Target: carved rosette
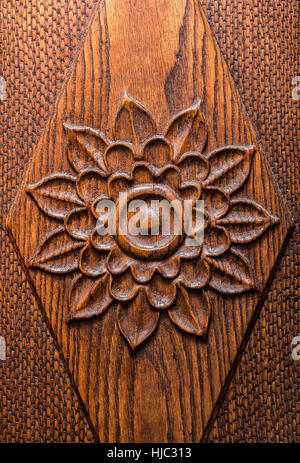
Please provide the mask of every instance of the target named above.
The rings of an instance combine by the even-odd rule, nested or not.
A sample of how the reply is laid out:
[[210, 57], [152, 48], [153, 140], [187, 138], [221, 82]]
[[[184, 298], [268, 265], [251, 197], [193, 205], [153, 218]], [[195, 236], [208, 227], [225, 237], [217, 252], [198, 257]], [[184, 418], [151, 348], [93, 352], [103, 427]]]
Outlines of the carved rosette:
[[[64, 124], [68, 141], [67, 157], [77, 176], [61, 173], [48, 176], [35, 185], [28, 185], [27, 190], [43, 213], [60, 221], [62, 226], [53, 230], [40, 244], [30, 262], [31, 267], [56, 274], [78, 272], [69, 290], [69, 321], [99, 317], [117, 301], [117, 319], [120, 330], [133, 350], [151, 336], [158, 324], [161, 312], [166, 310], [171, 321], [181, 330], [205, 338], [209, 325], [213, 303], [206, 290], [208, 286], [219, 292], [232, 295], [260, 289], [247, 259], [232, 246], [251, 242], [259, 238], [267, 229], [278, 221], [261, 206], [249, 199], [232, 199], [231, 197], [248, 179], [255, 146], [226, 146], [204, 155], [207, 142], [207, 127], [199, 102], [172, 119], [162, 133], [158, 135], [155, 120], [143, 105], [125, 93], [115, 119], [112, 141], [102, 133], [92, 128]], [[150, 205], [152, 199], [159, 198], [196, 201], [203, 200], [205, 215], [204, 241], [201, 246], [187, 246], [186, 236], [108, 235], [101, 236], [96, 228], [97, 219], [106, 223], [105, 214], [100, 218], [96, 207], [100, 199], [114, 200], [122, 208], [118, 200], [120, 193], [127, 193], [129, 199], [142, 198]]]

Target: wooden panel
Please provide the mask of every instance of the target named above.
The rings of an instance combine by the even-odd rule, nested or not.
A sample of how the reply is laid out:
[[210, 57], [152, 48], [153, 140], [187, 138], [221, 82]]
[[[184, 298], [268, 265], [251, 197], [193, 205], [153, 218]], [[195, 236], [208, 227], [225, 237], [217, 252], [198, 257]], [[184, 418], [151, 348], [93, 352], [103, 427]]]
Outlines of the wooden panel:
[[[52, 115], [10, 216], [8, 225], [27, 269], [34, 264], [28, 274], [82, 398], [101, 441], [196, 441], [200, 439], [236, 362], [254, 316], [265, 294], [271, 272], [290, 229], [291, 224], [264, 160], [260, 154], [257, 140], [219, 51], [213, 41], [209, 27], [197, 2], [185, 1], [153, 3], [145, 10], [142, 2], [129, 2], [126, 9], [117, 0], [100, 4], [87, 35], [83, 48]], [[134, 269], [125, 282], [127, 288], [140, 289], [136, 299], [119, 307], [114, 301], [101, 317], [97, 317], [113, 299], [127, 299], [137, 293], [126, 294], [120, 290], [100, 293], [104, 282], [90, 276], [100, 269], [84, 265], [85, 254], [79, 262], [79, 250], [90, 246], [82, 235], [74, 237], [74, 231], [82, 233], [87, 229], [87, 218], [78, 212], [67, 218], [69, 211], [86, 208], [87, 195], [94, 185], [111, 185], [110, 173], [119, 174], [134, 164], [127, 164], [132, 154], [135, 162], [143, 160], [149, 162], [139, 179], [142, 184], [148, 176], [149, 164], [161, 168], [166, 163], [173, 165], [169, 172], [153, 171], [151, 183], [170, 186], [177, 191], [174, 176], [180, 170], [183, 180], [193, 181], [205, 202], [209, 219], [207, 238], [201, 258], [191, 256], [200, 263], [192, 277], [202, 276], [197, 291], [190, 291], [190, 303], [186, 303], [186, 289], [189, 285], [190, 273], [182, 271], [188, 256], [185, 248], [179, 276], [170, 274], [177, 264], [170, 254], [164, 255], [157, 267], [169, 279], [160, 281], [158, 288], [164, 287], [164, 293], [156, 289], [154, 279], [147, 283], [136, 276], [136, 264], [131, 262], [132, 250], [125, 249], [126, 260]], [[88, 306], [77, 306], [83, 295], [88, 298], [94, 295]], [[139, 151], [137, 144], [145, 142], [152, 149]], [[82, 180], [76, 191], [72, 186], [79, 175]], [[168, 315], [169, 302], [162, 301], [167, 294], [173, 303]], [[62, 254], [62, 249], [70, 245], [73, 253]], [[191, 151], [198, 153], [183, 160], [182, 155]], [[68, 291], [75, 277], [75, 283], [68, 302]], [[120, 148], [120, 140], [134, 145]], [[145, 319], [144, 307], [153, 306]], [[81, 319], [74, 323], [65, 323], [71, 317]], [[215, 232], [221, 227], [228, 227], [228, 232]], [[158, 135], [154, 142], [149, 142], [150, 135]], [[137, 176], [133, 170], [130, 187]], [[83, 273], [89, 273], [89, 278], [83, 280]], [[155, 332], [156, 322], [160, 313], [160, 321]], [[126, 118], [133, 116], [133, 126]], [[211, 306], [213, 318], [209, 327]], [[202, 179], [194, 175], [201, 171]]]

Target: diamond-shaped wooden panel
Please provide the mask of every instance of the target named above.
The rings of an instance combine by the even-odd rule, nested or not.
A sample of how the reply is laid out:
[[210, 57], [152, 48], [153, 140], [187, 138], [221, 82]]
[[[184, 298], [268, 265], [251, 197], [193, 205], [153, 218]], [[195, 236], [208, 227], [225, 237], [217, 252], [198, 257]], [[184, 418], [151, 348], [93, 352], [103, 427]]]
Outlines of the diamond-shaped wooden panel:
[[[8, 228], [21, 257], [26, 271], [99, 438], [103, 442], [188, 442], [201, 440], [209, 426], [250, 331], [291, 228], [291, 220], [260, 150], [256, 136], [198, 2], [190, 0], [133, 1], [108, 0], [99, 3], [80, 52], [53, 110], [8, 219]], [[95, 228], [99, 215], [97, 205], [100, 198], [116, 199], [121, 192], [129, 192], [131, 197], [204, 200], [205, 209], [204, 243], [199, 247], [188, 247], [184, 238], [160, 236], [151, 239], [117, 235], [101, 237]], [[100, 213], [103, 227], [107, 217]]]

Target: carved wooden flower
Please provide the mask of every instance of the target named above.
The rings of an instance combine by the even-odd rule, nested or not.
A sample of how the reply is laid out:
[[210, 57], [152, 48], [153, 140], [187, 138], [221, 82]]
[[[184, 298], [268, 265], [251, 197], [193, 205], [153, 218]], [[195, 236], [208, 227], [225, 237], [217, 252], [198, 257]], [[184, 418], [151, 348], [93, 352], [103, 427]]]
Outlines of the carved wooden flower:
[[[112, 141], [99, 131], [90, 128], [64, 124], [68, 140], [68, 159], [77, 176], [60, 173], [46, 177], [36, 184], [26, 188], [44, 214], [60, 221], [61, 226], [50, 233], [40, 244], [31, 261], [31, 266], [56, 274], [78, 271], [69, 291], [69, 320], [86, 319], [102, 315], [117, 300], [117, 319], [120, 330], [134, 350], [153, 333], [158, 323], [161, 312], [166, 309], [171, 321], [180, 329], [205, 338], [211, 315], [211, 301], [205, 288], [210, 287], [224, 294], [237, 294], [258, 288], [249, 263], [232, 245], [248, 243], [258, 238], [272, 225], [277, 222], [265, 209], [251, 200], [232, 199], [231, 195], [241, 187], [248, 177], [255, 148], [251, 146], [226, 146], [207, 154], [202, 154], [207, 143], [207, 128], [199, 103], [184, 111], [171, 120], [162, 135], [158, 135], [154, 119], [143, 106], [125, 93], [115, 120]], [[203, 246], [187, 247], [185, 236], [111, 235], [101, 236], [96, 229], [96, 222], [99, 218], [96, 207], [100, 199], [108, 198], [117, 202], [117, 207], [122, 207], [118, 199], [121, 192], [128, 192], [128, 199], [143, 198], [149, 206], [154, 198], [205, 200], [205, 229]], [[103, 225], [107, 218], [103, 215]]]

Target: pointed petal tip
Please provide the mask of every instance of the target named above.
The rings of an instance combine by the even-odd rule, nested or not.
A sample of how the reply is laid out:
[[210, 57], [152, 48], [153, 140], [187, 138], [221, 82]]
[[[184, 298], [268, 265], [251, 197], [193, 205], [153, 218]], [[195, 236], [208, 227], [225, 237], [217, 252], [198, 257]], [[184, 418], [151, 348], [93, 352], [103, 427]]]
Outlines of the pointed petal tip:
[[138, 342], [133, 342], [125, 336], [126, 341], [128, 342], [129, 346], [131, 349], [132, 353], [135, 353], [137, 349], [144, 341]]
[[204, 101], [200, 99], [196, 101], [197, 102], [193, 104], [190, 109], [194, 114], [195, 117], [197, 114], [197, 118], [198, 116], [200, 122], [204, 124], [206, 123], [204, 115], [202, 108], [203, 102]]
[[177, 320], [174, 317], [173, 313], [172, 308], [168, 310], [168, 315], [172, 323], [180, 330], [192, 335], [194, 335], [200, 338], [202, 338], [204, 334], [204, 330], [199, 325], [197, 329], [194, 326], [193, 330], [191, 327], [185, 326], [181, 324], [179, 325]]
[[26, 193], [32, 194], [33, 189], [34, 191], [35, 185], [29, 184], [30, 185], [26, 185], [25, 190]]
[[73, 126], [70, 124], [66, 122], [63, 122], [62, 124], [66, 132], [67, 131], [72, 130]]
[[157, 328], [160, 315], [158, 312], [158, 317], [155, 325], [151, 331], [144, 337], [142, 337], [138, 335], [132, 338], [126, 335], [126, 334], [119, 325], [120, 332], [121, 332], [131, 349], [132, 353], [135, 353], [140, 346], [145, 344], [151, 337], [153, 333]]
[[129, 103], [133, 101], [133, 99], [129, 93], [125, 90], [122, 96], [121, 103], [121, 105], [124, 105], [125, 103]]
[[85, 320], [89, 317], [80, 317], [76, 316], [76, 314], [69, 313], [66, 317], [65, 320], [65, 322], [69, 325], [74, 322], [78, 322], [84, 320]]
[[254, 276], [252, 276], [252, 280], [249, 284], [247, 288], [246, 290], [245, 288], [245, 292], [248, 291], [255, 291], [259, 293], [261, 293], [263, 289], [263, 286], [261, 282]]
[[37, 268], [38, 266], [37, 255], [36, 253], [29, 259], [28, 263], [28, 267], [31, 268]]
[[201, 100], [198, 100], [197, 102], [193, 104], [190, 108], [185, 111], [182, 112], [186, 113], [184, 112], [189, 112], [193, 116], [195, 117], [200, 110], [201, 108]]
[[66, 316], [65, 321], [68, 325], [72, 322], [74, 321], [74, 317], [73, 315], [69, 313], [69, 314]]
[[272, 216], [271, 217], [271, 226], [272, 226], [276, 225], [280, 223], [280, 219], [278, 217]]
[[252, 289], [260, 293], [262, 292], [263, 288], [262, 284], [258, 281], [256, 279], [254, 285]]
[[119, 329], [122, 335], [128, 344], [128, 345], [130, 348], [132, 353], [135, 353], [138, 347], [145, 342], [147, 338], [143, 339], [142, 338], [139, 342], [137, 339], [133, 338], [132, 338], [128, 335], [127, 334], [125, 330], [124, 331], [120, 322], [119, 317], [117, 317], [117, 321]]
[[249, 152], [252, 156], [256, 150], [256, 146], [253, 144], [249, 146], [248, 149]]
[[205, 332], [203, 328], [201, 328], [198, 332], [194, 333], [196, 336], [203, 339], [204, 338], [206, 333]]
[[201, 338], [202, 343], [203, 342], [207, 342], [209, 333], [209, 330], [211, 322], [212, 317], [210, 313], [210, 315], [209, 320], [207, 326], [204, 328], [202, 328], [202, 332], [201, 336], [198, 337]]
[[195, 110], [200, 110], [203, 102], [200, 98], [192, 107], [193, 108], [197, 109]]

